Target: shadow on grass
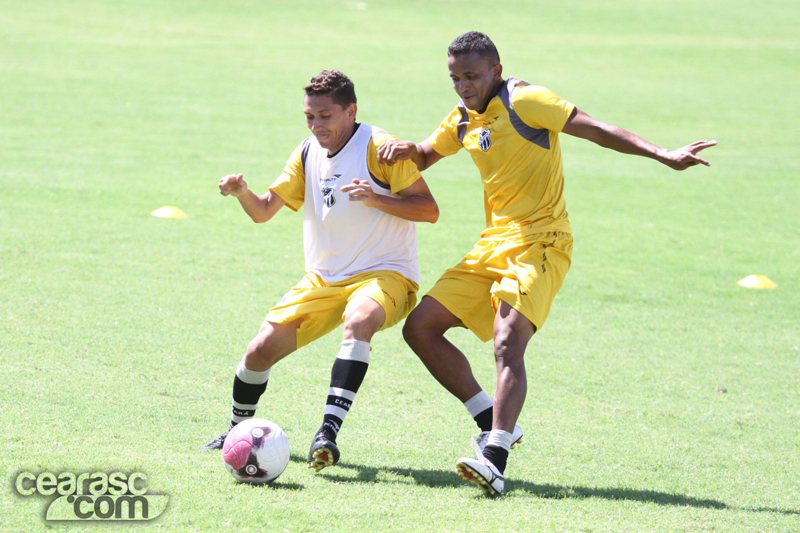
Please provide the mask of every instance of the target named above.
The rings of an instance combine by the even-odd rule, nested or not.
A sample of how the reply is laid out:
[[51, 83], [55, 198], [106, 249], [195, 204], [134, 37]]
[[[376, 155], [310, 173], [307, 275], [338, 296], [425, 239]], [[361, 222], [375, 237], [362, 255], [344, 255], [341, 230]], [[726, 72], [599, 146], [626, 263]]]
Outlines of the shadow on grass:
[[[800, 516], [800, 510], [763, 507], [753, 508], [739, 508], [730, 506], [718, 500], [696, 498], [684, 495], [657, 491], [622, 488], [601, 488], [566, 486], [547, 484], [538, 484], [526, 481], [512, 479], [508, 481], [505, 487], [504, 496], [522, 491], [544, 499], [578, 499], [599, 498], [608, 500], [633, 501], [663, 505], [724, 510], [734, 510], [771, 513]], [[333, 468], [324, 470], [324, 477], [331, 481], [349, 483], [413, 483], [430, 487], [456, 487], [467, 486], [454, 471], [382, 467], [369, 467], [352, 463], [340, 462]], [[307, 459], [293, 454], [290, 460], [305, 463]], [[341, 468], [356, 475], [343, 475], [335, 472]], [[476, 497], [481, 497], [480, 493], [476, 491]]]
[[262, 490], [266, 488], [266, 489], [277, 490], [289, 490], [298, 491], [306, 489], [303, 484], [295, 483], [287, 483], [276, 480], [266, 484], [250, 484], [249, 486], [254, 489], [258, 489]]
[[[277, 479], [268, 483], [239, 483], [242, 487], [254, 490], [279, 490], [300, 491], [306, 488], [305, 484], [290, 482], [283, 482], [280, 477]], [[293, 461], [298, 460], [294, 455], [289, 458]]]
[[506, 486], [506, 493], [517, 491], [527, 492], [542, 498], [555, 499], [562, 499], [573, 498], [577, 499], [594, 498], [600, 498], [610, 500], [622, 500], [663, 505], [682, 506], [723, 510], [735, 510], [755, 512], [765, 512], [789, 515], [800, 515], [800, 510], [761, 507], [757, 508], [745, 508], [733, 507], [717, 500], [696, 498], [679, 494], [637, 489], [619, 488], [573, 487], [547, 484], [537, 484], [525, 481], [511, 480]]
[[[432, 487], [457, 487], [464, 484], [455, 472], [439, 470], [427, 470], [383, 467], [379, 468], [366, 466], [345, 462], [339, 462], [334, 467], [323, 470], [325, 478], [331, 481], [357, 483], [408, 483], [412, 481], [417, 484]], [[307, 463], [306, 458], [291, 454], [291, 461]], [[356, 475], [339, 474], [343, 469]], [[387, 479], [388, 476], [411, 479]]]

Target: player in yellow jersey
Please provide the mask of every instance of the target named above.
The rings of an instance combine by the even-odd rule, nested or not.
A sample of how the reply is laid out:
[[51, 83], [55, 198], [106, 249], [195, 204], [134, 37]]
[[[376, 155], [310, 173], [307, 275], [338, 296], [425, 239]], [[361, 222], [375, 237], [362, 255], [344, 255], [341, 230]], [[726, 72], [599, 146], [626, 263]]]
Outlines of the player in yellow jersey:
[[[389, 164], [411, 158], [421, 171], [465, 147], [479, 169], [484, 188], [487, 225], [474, 249], [456, 266], [446, 271], [407, 319], [403, 331], [405, 339], [433, 375], [449, 391], [462, 401], [482, 431], [474, 443], [476, 458], [459, 458], [456, 469], [464, 480], [479, 484], [487, 496], [502, 493], [508, 449], [522, 438], [522, 430], [516, 423], [527, 394], [524, 354], [530, 338], [542, 327], [571, 263], [572, 237], [563, 194], [563, 170], [558, 135], [560, 131], [620, 152], [652, 158], [676, 170], [709, 163], [696, 154], [717, 142], [700, 140], [677, 150], [663, 149], [626, 130], [596, 120], [547, 89], [512, 78], [504, 79], [497, 49], [486, 35], [472, 31], [456, 38], [448, 49], [449, 74], [460, 102], [427, 140], [417, 144], [410, 141], [390, 141], [379, 148], [379, 158]], [[463, 353], [443, 336], [448, 329], [456, 326], [467, 327], [485, 342], [493, 338], [497, 380], [494, 400], [479, 386]]]
[[[378, 164], [377, 147], [393, 137], [379, 128], [356, 122], [357, 105], [354, 84], [345, 74], [335, 71], [321, 71], [305, 88], [304, 111], [311, 134], [297, 146], [282, 173], [262, 196], [249, 189], [241, 174], [225, 175], [218, 184], [222, 195], [235, 197], [254, 222], [268, 222], [284, 205], [297, 212], [303, 206], [306, 275], [269, 311], [257, 335], [249, 344], [234, 374], [230, 427], [254, 415], [273, 366], [288, 355], [344, 323], [342, 343], [331, 370], [331, 380], [321, 426], [313, 438], [308, 457], [308, 466], [318, 471], [339, 461], [336, 437], [368, 369], [372, 335], [401, 321], [415, 305], [419, 280], [416, 233], [416, 221], [436, 222], [439, 209], [418, 169], [412, 163], [390, 166]], [[226, 431], [203, 447], [205, 451], [223, 448]]]

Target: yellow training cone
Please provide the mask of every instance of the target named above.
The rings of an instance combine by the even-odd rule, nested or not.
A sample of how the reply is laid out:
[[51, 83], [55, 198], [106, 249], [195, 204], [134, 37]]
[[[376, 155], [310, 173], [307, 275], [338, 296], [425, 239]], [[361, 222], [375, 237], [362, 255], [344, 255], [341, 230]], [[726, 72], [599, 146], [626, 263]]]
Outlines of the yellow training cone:
[[152, 212], [151, 214], [156, 217], [163, 218], [167, 218], [184, 219], [188, 216], [180, 209], [176, 207], [172, 206], [164, 206]]
[[777, 284], [776, 284], [766, 276], [758, 274], [754, 274], [744, 278], [738, 282], [739, 285], [746, 288], [763, 289], [773, 289], [777, 288]]

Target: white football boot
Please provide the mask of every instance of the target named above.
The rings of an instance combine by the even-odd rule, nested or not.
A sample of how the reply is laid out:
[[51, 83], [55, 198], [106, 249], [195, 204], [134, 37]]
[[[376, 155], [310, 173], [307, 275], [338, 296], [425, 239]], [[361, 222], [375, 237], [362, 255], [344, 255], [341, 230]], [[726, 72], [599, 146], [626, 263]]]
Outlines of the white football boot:
[[504, 488], [504, 476], [489, 460], [484, 457], [482, 451], [477, 442], [473, 439], [471, 444], [476, 453], [476, 458], [461, 457], [458, 461], [456, 467], [457, 473], [463, 480], [473, 484], [478, 484], [485, 496], [495, 497], [501, 494]]

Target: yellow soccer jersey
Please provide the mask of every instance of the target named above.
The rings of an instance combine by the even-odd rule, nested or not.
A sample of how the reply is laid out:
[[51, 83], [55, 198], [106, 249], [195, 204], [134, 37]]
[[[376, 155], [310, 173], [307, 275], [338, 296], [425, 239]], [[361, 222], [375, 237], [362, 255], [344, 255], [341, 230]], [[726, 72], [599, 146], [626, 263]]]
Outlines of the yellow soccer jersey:
[[[379, 185], [396, 195], [400, 191], [408, 187], [422, 177], [415, 164], [410, 161], [402, 161], [392, 166], [379, 164], [377, 156], [378, 147], [387, 141], [396, 137], [382, 130], [375, 128], [368, 146], [367, 157], [367, 164], [370, 174]], [[287, 162], [283, 172], [269, 188], [279, 195], [291, 210], [298, 211], [305, 201], [305, 180], [304, 157], [308, 150], [308, 143], [314, 141], [313, 135], [300, 143], [293, 152]], [[358, 128], [370, 128], [370, 126], [359, 123]]]
[[427, 141], [439, 155], [448, 156], [456, 153], [463, 147], [467, 149], [480, 172], [484, 186], [487, 222], [491, 235], [508, 236], [555, 231], [570, 232], [570, 226], [563, 196], [563, 169], [558, 135], [573, 111], [574, 105], [562, 99], [546, 88], [530, 85], [514, 78], [508, 78], [498, 94], [491, 99], [485, 111], [480, 114], [467, 108], [461, 103], [448, 115]]

